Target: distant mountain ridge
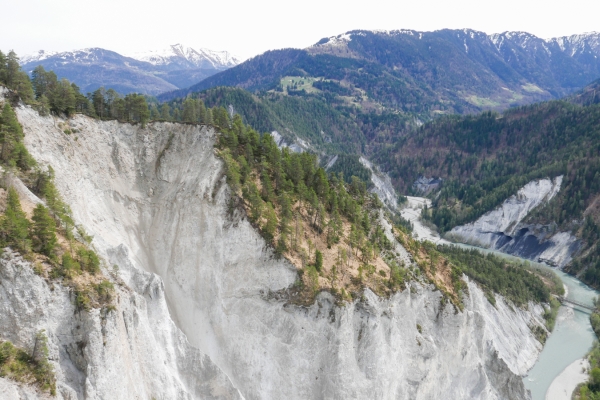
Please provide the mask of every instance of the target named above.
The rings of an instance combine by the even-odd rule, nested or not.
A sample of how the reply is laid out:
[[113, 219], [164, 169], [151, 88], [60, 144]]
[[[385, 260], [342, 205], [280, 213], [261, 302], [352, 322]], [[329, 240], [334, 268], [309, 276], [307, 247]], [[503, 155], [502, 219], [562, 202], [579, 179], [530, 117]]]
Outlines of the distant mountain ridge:
[[293, 76], [328, 80], [336, 84], [338, 94], [340, 84], [356, 98], [362, 97], [359, 106], [373, 105], [394, 110], [431, 115], [438, 113], [468, 113], [486, 109], [504, 109], [511, 106], [558, 98], [574, 92], [600, 76], [600, 34], [595, 32], [545, 40], [525, 32], [506, 32], [492, 35], [469, 29], [455, 30], [445, 29], [432, 32], [422, 32], [410, 30], [382, 31], [357, 30], [322, 39], [306, 49], [285, 49], [266, 52], [226, 71], [214, 75], [189, 88], [161, 95], [160, 99], [167, 100], [218, 86], [236, 86], [253, 91], [276, 90], [286, 76]]
[[196, 49], [179, 44], [175, 44], [163, 49], [132, 53], [127, 56], [140, 61], [144, 61], [157, 66], [181, 67], [196, 68], [213, 68], [218, 70], [222, 70], [233, 67], [240, 63], [238, 59], [230, 53], [226, 51], [215, 51], [203, 48]]
[[22, 56], [21, 61], [22, 68], [29, 73], [40, 64], [47, 70], [52, 70], [61, 78], [66, 78], [80, 86], [83, 93], [92, 91], [101, 86], [114, 89], [124, 94], [134, 92], [154, 95], [167, 91], [185, 87], [198, 82], [207, 77], [238, 64], [239, 60], [227, 52], [214, 51], [206, 49], [195, 49], [179, 44], [160, 50], [133, 54], [129, 57], [109, 50], [98, 48], [90, 48], [66, 52], [47, 52], [41, 49], [38, 53]]

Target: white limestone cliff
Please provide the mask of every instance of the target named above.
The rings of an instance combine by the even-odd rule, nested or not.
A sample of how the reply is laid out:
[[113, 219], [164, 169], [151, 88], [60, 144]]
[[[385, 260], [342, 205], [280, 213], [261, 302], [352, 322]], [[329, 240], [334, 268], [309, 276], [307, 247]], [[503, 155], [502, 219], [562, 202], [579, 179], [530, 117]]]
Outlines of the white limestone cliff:
[[[2, 277], [0, 332], [11, 329], [6, 338], [26, 347], [35, 331], [46, 328], [63, 398], [202, 398], [291, 399], [321, 398], [432, 399], [528, 399], [520, 377], [533, 365], [541, 348], [530, 327], [541, 324], [542, 307], [530, 304], [528, 311], [512, 307], [499, 298], [494, 308], [476, 284], [469, 282], [463, 312], [442, 301], [442, 294], [429, 284], [413, 282], [404, 290], [384, 300], [367, 290], [361, 300], [339, 307], [328, 293], [321, 293], [311, 307], [295, 306], [270, 294], [290, 286], [296, 279], [296, 269], [284, 260], [278, 260], [239, 210], [228, 208], [229, 190], [225, 183], [221, 161], [214, 154], [215, 132], [209, 128], [156, 122], [145, 127], [97, 120], [78, 115], [68, 121], [41, 116], [26, 106], [16, 111], [25, 131], [26, 146], [40, 164], [54, 167], [57, 187], [73, 211], [74, 218], [94, 237], [93, 244], [110, 266], [117, 265], [119, 281], [117, 310], [102, 316], [99, 311], [75, 314], [67, 291], [54, 283], [54, 290], [13, 254], [7, 253], [0, 266]], [[67, 122], [75, 133], [67, 136], [58, 125]], [[79, 349], [77, 334], [85, 337], [85, 348]]]
[[471, 223], [453, 228], [446, 236], [452, 240], [487, 248], [495, 249], [511, 254], [536, 261], [546, 262], [551, 265], [562, 267], [572, 259], [572, 255], [579, 249], [579, 242], [570, 232], [555, 232], [547, 227], [522, 223], [526, 216], [534, 209], [548, 202], [559, 192], [563, 177], [559, 176], [553, 179], [541, 179], [530, 182], [519, 190], [517, 194], [510, 197], [494, 210], [490, 211]]

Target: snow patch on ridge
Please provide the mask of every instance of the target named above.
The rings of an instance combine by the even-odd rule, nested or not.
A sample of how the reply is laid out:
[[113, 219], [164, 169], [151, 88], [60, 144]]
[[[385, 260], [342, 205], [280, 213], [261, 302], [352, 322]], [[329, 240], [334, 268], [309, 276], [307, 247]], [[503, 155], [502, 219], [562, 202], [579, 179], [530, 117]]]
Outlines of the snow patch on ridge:
[[126, 56], [137, 60], [148, 62], [154, 65], [167, 65], [177, 61], [185, 61], [197, 67], [211, 67], [217, 69], [229, 68], [239, 64], [240, 60], [227, 51], [216, 51], [204, 48], [200, 48], [196, 49], [179, 44], [175, 44], [163, 49], [145, 51], [132, 53]]

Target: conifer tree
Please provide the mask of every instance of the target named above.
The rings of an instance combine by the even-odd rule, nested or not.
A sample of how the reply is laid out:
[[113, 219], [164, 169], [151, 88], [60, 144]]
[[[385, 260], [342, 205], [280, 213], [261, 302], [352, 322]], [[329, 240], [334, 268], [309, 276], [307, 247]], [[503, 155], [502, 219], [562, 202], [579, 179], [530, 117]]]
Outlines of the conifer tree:
[[198, 122], [207, 124], [207, 110], [204, 103], [201, 99], [197, 99], [196, 104], [197, 108], [197, 112]]
[[322, 252], [317, 249], [315, 252], [315, 266], [316, 270], [320, 272], [322, 270], [323, 264], [323, 256]]
[[22, 142], [23, 136], [22, 128], [9, 102], [5, 102], [0, 119], [0, 160], [11, 166], [17, 166], [25, 171], [35, 164], [35, 162], [26, 149]]
[[183, 104], [183, 109], [182, 118], [183, 122], [196, 123], [198, 119], [197, 112], [196, 100], [188, 97]]
[[38, 99], [38, 104], [36, 108], [38, 112], [41, 116], [45, 116], [49, 115], [50, 111], [50, 106], [49, 101], [45, 94], [42, 94]]
[[34, 210], [33, 215], [32, 237], [34, 251], [35, 250], [49, 257], [54, 256], [55, 249], [57, 245], [56, 231], [56, 227], [54, 219], [50, 215], [47, 208], [40, 204], [38, 204]]
[[171, 116], [171, 110], [170, 106], [166, 103], [165, 103], [161, 106], [160, 113], [160, 118], [166, 121], [170, 121], [172, 117]]
[[50, 92], [49, 100], [51, 105], [52, 111], [58, 114], [65, 114], [68, 116], [72, 115], [75, 111], [76, 107], [76, 99], [75, 92], [69, 81], [64, 77], [56, 86], [56, 88]]
[[1, 51], [0, 52], [0, 83], [6, 85], [6, 80], [7, 72], [6, 63], [7, 59], [5, 54]]
[[26, 253], [30, 251], [31, 243], [29, 237], [29, 221], [22, 209], [18, 195], [16, 191], [13, 187], [10, 187], [8, 191], [6, 211], [1, 220], [2, 240], [2, 245], [12, 246], [16, 249]]
[[265, 235], [270, 239], [273, 239], [277, 228], [277, 216], [275, 211], [271, 202], [267, 202], [266, 210], [265, 214], [266, 222], [264, 228]]
[[42, 96], [48, 97], [50, 92], [53, 91], [58, 83], [58, 79], [56, 75], [53, 71], [46, 71], [43, 66], [39, 65], [33, 70], [32, 75], [32, 83], [36, 99], [38, 99]]

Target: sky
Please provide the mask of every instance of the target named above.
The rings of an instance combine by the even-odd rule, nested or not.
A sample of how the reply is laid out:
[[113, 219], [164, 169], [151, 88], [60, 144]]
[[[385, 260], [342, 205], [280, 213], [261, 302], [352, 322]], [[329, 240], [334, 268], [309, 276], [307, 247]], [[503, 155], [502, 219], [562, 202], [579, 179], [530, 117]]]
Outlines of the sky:
[[229, 51], [243, 60], [268, 50], [290, 47], [303, 48], [315, 43], [321, 38], [340, 34], [353, 29], [412, 29], [426, 31], [447, 28], [469, 28], [491, 33], [507, 31], [526, 31], [543, 38], [555, 37], [600, 30], [600, 21], [597, 17], [600, 6], [597, 0], [534, 0], [504, 0], [500, 1], [474, 0], [369, 0], [355, 3], [337, 0], [307, 0], [291, 3], [269, 0], [229, 0], [225, 1], [169, 0], [104, 0], [100, 1], [70, 0], [0, 0], [1, 19], [0, 26], [0, 51], [13, 49], [20, 55], [30, 54], [42, 49], [49, 51], [67, 51], [90, 47], [99, 47], [125, 54], [141, 51], [160, 49], [179, 42], [187, 46]]

